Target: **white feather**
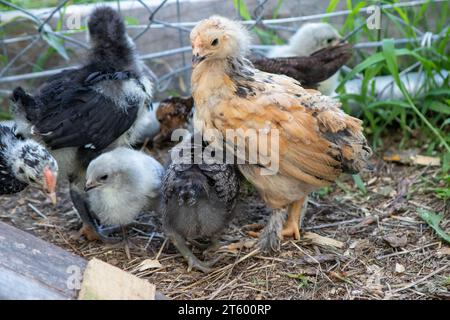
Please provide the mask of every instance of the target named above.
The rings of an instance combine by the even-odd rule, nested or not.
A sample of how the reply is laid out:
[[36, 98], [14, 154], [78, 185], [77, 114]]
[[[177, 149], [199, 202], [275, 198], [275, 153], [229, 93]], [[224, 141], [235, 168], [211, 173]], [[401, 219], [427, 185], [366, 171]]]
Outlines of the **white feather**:
[[136, 216], [145, 208], [150, 204], [151, 200], [158, 197], [164, 169], [160, 163], [150, 156], [138, 151], [122, 147], [103, 154], [91, 162], [87, 170], [87, 181], [97, 181], [99, 177], [107, 174], [110, 178], [99, 187], [88, 191], [88, 197], [89, 205], [91, 209], [103, 224], [108, 225], [116, 224], [123, 225], [131, 223]]

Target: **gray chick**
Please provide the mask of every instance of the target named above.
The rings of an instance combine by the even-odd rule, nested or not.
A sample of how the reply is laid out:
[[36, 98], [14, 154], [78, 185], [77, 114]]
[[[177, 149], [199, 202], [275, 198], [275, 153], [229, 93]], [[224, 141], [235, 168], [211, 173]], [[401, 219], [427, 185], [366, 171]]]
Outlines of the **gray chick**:
[[[234, 217], [237, 198], [239, 191], [239, 180], [234, 166], [226, 164], [193, 164], [188, 164], [175, 161], [167, 168], [162, 185], [162, 203], [161, 207], [163, 220], [163, 227], [166, 234], [188, 263], [188, 272], [194, 268], [206, 273], [218, 259], [207, 262], [200, 261], [186, 245], [186, 239], [195, 244], [193, 240], [209, 238], [213, 247], [218, 242], [218, 238]], [[188, 139], [192, 150], [203, 151], [203, 146], [194, 144], [194, 138]], [[181, 147], [182, 142], [174, 149]]]

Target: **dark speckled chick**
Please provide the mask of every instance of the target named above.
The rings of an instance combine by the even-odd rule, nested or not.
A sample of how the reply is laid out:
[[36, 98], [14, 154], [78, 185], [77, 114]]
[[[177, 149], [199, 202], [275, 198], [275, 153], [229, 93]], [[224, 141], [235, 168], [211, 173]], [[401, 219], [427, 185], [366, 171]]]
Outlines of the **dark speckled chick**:
[[[196, 257], [186, 245], [186, 240], [194, 240], [202, 238], [210, 238], [212, 245], [217, 243], [218, 238], [231, 221], [236, 213], [236, 203], [239, 190], [239, 182], [235, 166], [226, 164], [186, 164], [174, 160], [167, 169], [162, 186], [162, 203], [163, 225], [166, 234], [188, 262], [189, 271], [194, 268], [204, 272], [209, 272], [212, 265], [218, 260], [203, 262]], [[202, 144], [197, 145], [193, 138], [185, 140], [190, 144], [192, 151], [205, 148]], [[186, 141], [174, 147], [178, 148]]]

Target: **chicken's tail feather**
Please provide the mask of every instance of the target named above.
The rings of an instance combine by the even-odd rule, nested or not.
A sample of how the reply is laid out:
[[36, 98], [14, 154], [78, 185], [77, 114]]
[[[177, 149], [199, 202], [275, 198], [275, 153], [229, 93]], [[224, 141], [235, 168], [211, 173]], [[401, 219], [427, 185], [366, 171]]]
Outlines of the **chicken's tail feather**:
[[104, 60], [119, 61], [128, 60], [127, 56], [130, 60], [134, 51], [134, 46], [130, 38], [128, 37], [124, 21], [119, 12], [109, 7], [103, 6], [95, 9], [90, 16], [88, 24], [90, 38], [92, 45], [94, 57], [101, 57], [104, 62]]
[[36, 108], [37, 104], [33, 96], [29, 95], [23, 88], [19, 87], [14, 89], [10, 99], [13, 103], [13, 113], [17, 116], [21, 115], [25, 115], [27, 119], [32, 121], [35, 117], [38, 108]]

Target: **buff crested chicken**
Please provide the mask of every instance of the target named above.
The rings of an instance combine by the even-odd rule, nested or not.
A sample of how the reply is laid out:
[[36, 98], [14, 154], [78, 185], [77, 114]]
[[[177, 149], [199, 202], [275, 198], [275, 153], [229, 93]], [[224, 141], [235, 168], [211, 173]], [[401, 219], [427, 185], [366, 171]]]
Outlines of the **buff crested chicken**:
[[[195, 105], [194, 124], [195, 131], [202, 131], [210, 143], [219, 148], [224, 144], [227, 152], [233, 152], [239, 169], [246, 179], [253, 184], [273, 212], [260, 237], [259, 246], [264, 251], [279, 251], [282, 235], [300, 239], [299, 225], [308, 194], [332, 183], [344, 172], [355, 173], [367, 167], [372, 152], [364, 136], [361, 121], [344, 113], [339, 103], [315, 90], [305, 89], [295, 80], [286, 76], [267, 73], [256, 69], [245, 57], [250, 43], [249, 32], [239, 23], [217, 15], [199, 22], [190, 34], [193, 53], [192, 91]], [[256, 146], [251, 145], [252, 139], [245, 135], [252, 130], [258, 134]], [[243, 152], [236, 152], [235, 140], [240, 138], [243, 143]]]

